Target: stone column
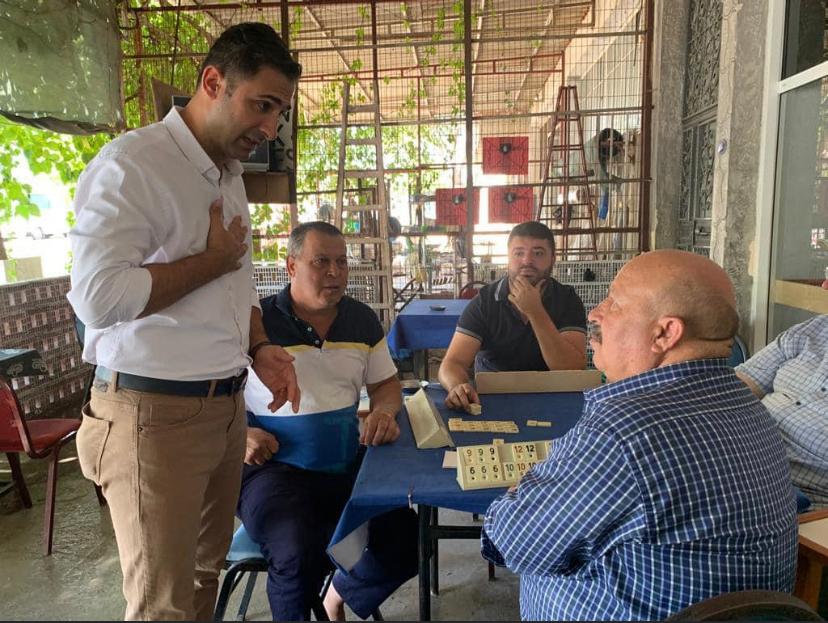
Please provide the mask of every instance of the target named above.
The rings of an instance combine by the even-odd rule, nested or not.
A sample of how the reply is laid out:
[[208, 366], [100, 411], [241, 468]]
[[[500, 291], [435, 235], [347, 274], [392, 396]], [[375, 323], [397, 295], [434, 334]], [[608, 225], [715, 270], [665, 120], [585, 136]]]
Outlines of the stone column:
[[725, 268], [733, 281], [736, 290], [738, 309], [742, 322], [740, 334], [751, 344], [753, 335], [753, 318], [751, 302], [753, 278], [748, 269], [756, 263], [751, 262], [756, 226], [756, 204], [762, 107], [764, 96], [764, 71], [767, 18], [767, 3], [759, 0], [723, 0], [723, 13], [717, 121], [717, 152], [714, 169], [711, 235], [711, 258]]
[[653, 97], [652, 136], [650, 231], [650, 248], [675, 248], [678, 237], [678, 210], [681, 184], [682, 122], [689, 9], [690, 0], [656, 0], [653, 49]]

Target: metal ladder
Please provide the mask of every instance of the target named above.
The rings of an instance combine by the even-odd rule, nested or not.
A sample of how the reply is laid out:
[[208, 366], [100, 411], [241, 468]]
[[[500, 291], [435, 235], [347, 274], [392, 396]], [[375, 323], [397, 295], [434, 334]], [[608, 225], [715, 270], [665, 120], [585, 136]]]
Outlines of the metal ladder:
[[[348, 246], [349, 258], [355, 258], [359, 263], [351, 266], [351, 283], [357, 278], [366, 278], [369, 285], [367, 304], [375, 310], [386, 332], [390, 329], [394, 313], [391, 246], [388, 236], [389, 218], [389, 206], [383, 161], [378, 80], [373, 78], [373, 103], [351, 103], [350, 82], [344, 81], [340, 148], [337, 181], [335, 225], [342, 231]], [[345, 169], [352, 148], [359, 149], [366, 146], [358, 156], [373, 151], [374, 161], [373, 168], [357, 169]], [[373, 128], [373, 136], [354, 136], [350, 129]], [[352, 115], [361, 119], [353, 122]], [[365, 115], [370, 117], [369, 121], [364, 120]]]
[[[589, 179], [594, 172], [587, 168], [582, 120], [576, 87], [570, 84], [559, 87], [555, 111], [551, 117], [548, 143], [545, 158], [541, 166], [541, 176], [542, 183], [536, 219], [548, 225], [553, 232], [561, 237], [562, 243], [556, 252], [564, 259], [577, 254], [581, 260], [588, 255], [597, 260], [597, 239], [595, 206]], [[584, 236], [588, 237], [586, 246], [573, 244], [573, 238], [578, 239]], [[569, 198], [571, 189], [576, 192], [574, 199]]]

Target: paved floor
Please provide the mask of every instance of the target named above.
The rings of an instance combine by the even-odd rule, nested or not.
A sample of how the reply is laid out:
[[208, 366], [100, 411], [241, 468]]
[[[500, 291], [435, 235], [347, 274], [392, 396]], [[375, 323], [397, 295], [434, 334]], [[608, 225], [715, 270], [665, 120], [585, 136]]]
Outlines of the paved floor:
[[[45, 558], [41, 552], [46, 466], [45, 461], [25, 461], [23, 466], [34, 504], [32, 509], [23, 509], [16, 492], [0, 497], [0, 620], [116, 620], [122, 618], [124, 606], [120, 590], [121, 576], [113, 533], [107, 509], [98, 506], [92, 485], [81, 476], [73, 443], [64, 449], [57, 493], [54, 554]], [[487, 582], [487, 566], [480, 556], [477, 541], [442, 541], [440, 551], [440, 596], [432, 598], [434, 620], [518, 620], [519, 614], [517, 604], [518, 582], [516, 577], [499, 568], [495, 582]], [[415, 579], [403, 586], [381, 607], [384, 618], [391, 620], [416, 620], [418, 616], [418, 587]], [[257, 584], [247, 618], [255, 620], [271, 620], [262, 577]], [[470, 514], [444, 512], [440, 519], [455, 523], [471, 523]], [[0, 454], [0, 481], [9, 479], [8, 465]], [[238, 593], [228, 609], [228, 618], [233, 618], [239, 597]], [[350, 612], [348, 619], [357, 619]]]

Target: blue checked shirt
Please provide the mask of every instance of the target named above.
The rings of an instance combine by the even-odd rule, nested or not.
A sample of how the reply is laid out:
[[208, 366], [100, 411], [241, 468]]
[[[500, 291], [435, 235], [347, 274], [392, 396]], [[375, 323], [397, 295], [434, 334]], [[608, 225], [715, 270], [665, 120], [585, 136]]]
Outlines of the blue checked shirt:
[[828, 316], [821, 315], [791, 328], [784, 332], [747, 362], [737, 367], [737, 371], [753, 380], [766, 394], [762, 401], [773, 417], [784, 442], [791, 467], [793, 480], [817, 506], [828, 507]]
[[585, 393], [584, 415], [574, 429], [555, 443], [549, 458], [538, 465], [522, 479], [517, 489], [495, 500], [486, 514], [482, 541], [484, 556], [521, 574], [521, 617], [526, 620], [660, 620], [691, 604], [718, 594], [746, 589], [793, 590], [797, 545], [797, 524], [794, 494], [783, 446], [768, 412], [721, 358], [671, 364]]

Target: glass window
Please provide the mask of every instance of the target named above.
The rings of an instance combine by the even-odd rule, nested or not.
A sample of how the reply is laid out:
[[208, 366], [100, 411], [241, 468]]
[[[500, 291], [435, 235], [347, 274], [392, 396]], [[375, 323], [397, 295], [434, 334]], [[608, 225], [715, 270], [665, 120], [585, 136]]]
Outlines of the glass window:
[[817, 313], [828, 313], [828, 291], [820, 286], [828, 273], [828, 133], [828, 78], [823, 78], [784, 93], [781, 98], [773, 230], [768, 339], [772, 339], [784, 329]]
[[786, 30], [783, 65], [783, 79], [828, 60], [828, 30], [825, 23], [828, 18], [828, 9], [826, 0], [789, 0], [787, 4], [786, 17]]

